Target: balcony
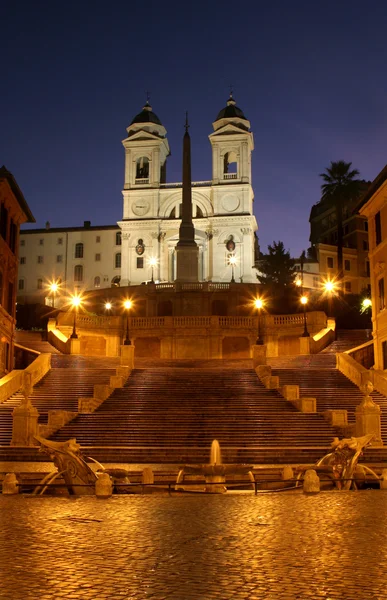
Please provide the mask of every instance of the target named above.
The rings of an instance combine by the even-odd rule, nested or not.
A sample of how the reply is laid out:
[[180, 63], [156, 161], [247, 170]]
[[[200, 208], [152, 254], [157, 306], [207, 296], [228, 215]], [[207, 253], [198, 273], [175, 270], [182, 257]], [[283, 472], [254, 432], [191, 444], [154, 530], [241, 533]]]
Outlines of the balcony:
[[224, 173], [223, 175], [223, 179], [226, 180], [231, 180], [239, 178], [237, 173]]

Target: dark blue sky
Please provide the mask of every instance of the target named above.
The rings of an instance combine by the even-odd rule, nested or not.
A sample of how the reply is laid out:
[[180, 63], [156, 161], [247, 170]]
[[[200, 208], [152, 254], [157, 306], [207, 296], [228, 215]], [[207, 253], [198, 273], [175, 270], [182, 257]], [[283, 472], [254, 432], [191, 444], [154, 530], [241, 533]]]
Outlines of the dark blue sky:
[[152, 107], [167, 129], [172, 153], [168, 163], [168, 181], [181, 181], [181, 153], [185, 110], [190, 111], [193, 180], [211, 179], [211, 153], [208, 139], [214, 119], [227, 100], [230, 82], [234, 87], [234, 96], [250, 121], [254, 135], [253, 178], [258, 233], [262, 251], [274, 240], [282, 240], [295, 256], [308, 246], [310, 207], [320, 199], [320, 174], [332, 159], [351, 161], [365, 179], [373, 179], [387, 162], [387, 42], [387, 4], [383, 1], [318, 1], [237, 2], [228, 0], [143, 2], [86, 0], [79, 2], [3, 0], [1, 6], [0, 56], [2, 60], [0, 106], [1, 123], [0, 160], [14, 174], [40, 227], [49, 219], [52, 226], [77, 226], [90, 219], [94, 225], [111, 224], [121, 218], [124, 157], [121, 141], [126, 135], [125, 129], [145, 103], [145, 90], [150, 90]]

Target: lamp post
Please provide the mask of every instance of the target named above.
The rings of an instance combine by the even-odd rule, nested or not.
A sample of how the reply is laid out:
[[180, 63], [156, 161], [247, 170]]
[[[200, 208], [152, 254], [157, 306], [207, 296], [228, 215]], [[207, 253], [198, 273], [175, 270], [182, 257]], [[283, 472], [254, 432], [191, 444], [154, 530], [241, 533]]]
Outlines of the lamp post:
[[157, 264], [157, 260], [155, 257], [151, 257], [149, 260], [149, 266], [151, 266], [151, 282], [152, 284], [155, 283], [154, 280], [154, 268]]
[[73, 306], [74, 311], [73, 328], [72, 334], [71, 334], [70, 338], [73, 339], [77, 339], [78, 337], [77, 333], [76, 332], [76, 320], [78, 309], [81, 303], [81, 299], [78, 295], [74, 295], [76, 296], [73, 296], [71, 302]]
[[133, 303], [129, 300], [125, 300], [127, 301], [124, 301], [124, 308], [126, 311], [126, 336], [124, 341], [124, 345], [131, 345], [131, 342], [129, 336], [129, 311]]
[[104, 307], [107, 312], [108, 312], [112, 309], [112, 305], [111, 302], [108, 301], [106, 302]]
[[59, 289], [59, 286], [57, 282], [54, 282], [50, 284], [49, 288], [51, 292], [52, 296], [52, 307], [55, 308], [55, 297], [56, 293]]
[[258, 336], [256, 341], [256, 345], [263, 345], [264, 343], [262, 336], [261, 327], [261, 309], [263, 308], [264, 304], [262, 300], [263, 299], [257, 298], [255, 301], [255, 307], [257, 308], [258, 314]]
[[300, 300], [302, 305], [303, 305], [304, 323], [304, 331], [302, 335], [302, 337], [310, 337], [310, 335], [307, 328], [306, 307], [308, 300], [307, 296], [303, 295]]
[[235, 255], [231, 255], [229, 258], [229, 264], [231, 265], [232, 271], [231, 283], [235, 283], [234, 272], [234, 268], [237, 261]]

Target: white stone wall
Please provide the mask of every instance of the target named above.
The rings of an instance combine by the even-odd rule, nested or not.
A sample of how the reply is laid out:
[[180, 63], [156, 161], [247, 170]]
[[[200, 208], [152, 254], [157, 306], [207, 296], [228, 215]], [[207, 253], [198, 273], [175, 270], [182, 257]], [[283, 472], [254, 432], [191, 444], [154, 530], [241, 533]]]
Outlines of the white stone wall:
[[[116, 233], [120, 231], [119, 227], [112, 226], [108, 228], [73, 228], [69, 229], [59, 228], [44, 230], [20, 231], [19, 269], [17, 297], [19, 302], [44, 302], [51, 297], [48, 288], [50, 282], [60, 279], [62, 291], [56, 297], [56, 305], [59, 306], [64, 302], [65, 296], [78, 291], [110, 287], [114, 278], [121, 276], [121, 269], [115, 267], [115, 260], [116, 254], [121, 252], [121, 246], [116, 244]], [[80, 264], [83, 268], [83, 280], [78, 282], [74, 280], [74, 268]], [[83, 258], [76, 258], [75, 253], [77, 243], [83, 243]], [[38, 287], [38, 280], [42, 280], [42, 289]], [[25, 286], [20, 290], [20, 280]], [[38, 257], [42, 257], [42, 262], [38, 262]], [[99, 285], [96, 280], [99, 276]]]

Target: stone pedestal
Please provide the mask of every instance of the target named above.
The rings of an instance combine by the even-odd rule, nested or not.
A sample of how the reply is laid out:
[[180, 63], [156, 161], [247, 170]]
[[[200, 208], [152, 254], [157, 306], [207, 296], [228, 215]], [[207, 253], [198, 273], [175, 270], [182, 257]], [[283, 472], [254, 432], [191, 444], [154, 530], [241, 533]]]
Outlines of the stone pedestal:
[[133, 345], [121, 345], [120, 350], [120, 359], [121, 365], [129, 367], [132, 370], [134, 367], [134, 351], [135, 349]]
[[294, 472], [292, 467], [288, 465], [282, 469], [281, 476], [281, 478], [284, 480], [290, 480], [294, 479]]
[[80, 339], [78, 338], [71, 338], [69, 339], [70, 349], [70, 354], [80, 354]]
[[12, 413], [13, 417], [12, 437], [11, 446], [17, 446], [21, 447], [38, 445], [34, 438], [34, 436], [38, 434], [38, 420], [39, 414], [37, 410], [29, 401], [15, 408]]
[[154, 484], [154, 475], [153, 471], [150, 467], [146, 467], [143, 469], [142, 476], [142, 483], [145, 484]]
[[265, 345], [253, 345], [252, 348], [253, 368], [255, 369], [257, 366], [262, 365], [266, 365], [266, 359], [267, 349]]
[[360, 437], [372, 434], [374, 437], [371, 443], [374, 446], [384, 446], [381, 437], [381, 428], [380, 407], [374, 402], [369, 394], [373, 391], [373, 386], [371, 382], [368, 382], [361, 387], [362, 392], [366, 394], [365, 395], [360, 405], [356, 409], [355, 413], [356, 417], [356, 437]]
[[290, 401], [298, 400], [299, 398], [299, 386], [297, 385], [291, 384], [287, 384], [281, 387], [281, 393], [284, 398]]
[[299, 340], [299, 353], [302, 355], [306, 355], [310, 354], [310, 342], [311, 338], [309, 337], [300, 337]]

